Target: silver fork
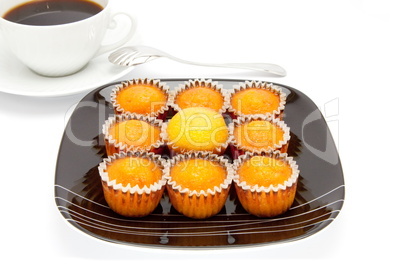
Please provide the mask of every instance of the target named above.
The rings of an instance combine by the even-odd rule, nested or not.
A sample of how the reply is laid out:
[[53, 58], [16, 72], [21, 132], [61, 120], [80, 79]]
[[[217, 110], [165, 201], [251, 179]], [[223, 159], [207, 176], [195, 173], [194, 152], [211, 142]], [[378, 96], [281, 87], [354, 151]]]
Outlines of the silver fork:
[[110, 54], [108, 58], [111, 63], [123, 66], [132, 66], [141, 64], [158, 58], [165, 57], [182, 63], [200, 66], [218, 67], [235, 68], [239, 68], [244, 69], [261, 71], [265, 72], [282, 77], [286, 76], [286, 71], [280, 66], [275, 64], [265, 63], [228, 63], [216, 64], [195, 62], [181, 59], [173, 56], [167, 53], [152, 47], [144, 46], [132, 46], [121, 48], [114, 52]]

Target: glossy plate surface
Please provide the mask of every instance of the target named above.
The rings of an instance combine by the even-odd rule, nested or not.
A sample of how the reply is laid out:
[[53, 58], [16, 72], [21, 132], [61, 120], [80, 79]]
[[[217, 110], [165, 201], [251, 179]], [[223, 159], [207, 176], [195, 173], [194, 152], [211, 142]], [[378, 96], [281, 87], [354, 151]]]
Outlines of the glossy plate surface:
[[[343, 205], [345, 189], [342, 168], [336, 147], [327, 125], [319, 109], [306, 95], [295, 89], [279, 84], [287, 95], [284, 120], [291, 130], [291, 138], [288, 154], [294, 157], [299, 166], [300, 174], [295, 201], [289, 211], [282, 215], [274, 218], [258, 218], [248, 214], [239, 203], [233, 190], [224, 207], [218, 215], [205, 220], [192, 220], [177, 213], [165, 195], [156, 210], [149, 216], [142, 218], [125, 218], [111, 211], [105, 202], [97, 167], [105, 156], [105, 152], [101, 129], [104, 122], [113, 112], [108, 99], [114, 84], [108, 84], [91, 92], [77, 105], [66, 127], [60, 147], [55, 178], [55, 199], [60, 212], [68, 222], [83, 232], [100, 239], [116, 243], [165, 247], [221, 247], [248, 246], [284, 242], [300, 239], [312, 235], [330, 224], [339, 213]], [[216, 80], [227, 89], [243, 80]], [[181, 79], [170, 80], [161, 80], [167, 83], [171, 89], [187, 80]]]

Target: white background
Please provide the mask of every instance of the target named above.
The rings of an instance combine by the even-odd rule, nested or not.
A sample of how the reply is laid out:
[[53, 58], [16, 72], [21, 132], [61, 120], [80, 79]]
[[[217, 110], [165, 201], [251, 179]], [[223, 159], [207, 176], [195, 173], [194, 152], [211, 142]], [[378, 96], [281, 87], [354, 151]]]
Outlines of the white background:
[[133, 13], [138, 20], [137, 42], [156, 47], [186, 59], [207, 62], [271, 62], [283, 66], [289, 74], [284, 78], [268, 77], [256, 72], [187, 66], [164, 59], [159, 59], [138, 67], [122, 79], [141, 77], [161, 78], [170, 77], [202, 77], [264, 80], [282, 83], [300, 90], [311, 98], [323, 112], [330, 126], [338, 146], [345, 177], [346, 199], [340, 215], [327, 228], [312, 236], [299, 241], [277, 245], [218, 250], [169, 250], [117, 245], [95, 239], [75, 229], [63, 219], [54, 202], [54, 178], [56, 161], [61, 137], [72, 108], [85, 94], [54, 98], [36, 98], [0, 93], [0, 137], [1, 141], [0, 162], [2, 187], [0, 193], [1, 209], [1, 240], [6, 243], [1, 248], [1, 258], [19, 262], [44, 261], [84, 263], [99, 263], [105, 261], [125, 261], [134, 263], [151, 259], [160, 263], [184, 261], [205, 263], [213, 258], [227, 263], [232, 260], [251, 261], [258, 259], [291, 262], [331, 261], [384, 260], [400, 259], [400, 245], [397, 239], [402, 235], [399, 215], [401, 185], [400, 155], [401, 141], [397, 125], [400, 121], [400, 102], [402, 47], [402, 10], [397, 1], [343, 1], [278, 1], [222, 1], [218, 0], [188, 1], [143, 1], [111, 0], [114, 9]]

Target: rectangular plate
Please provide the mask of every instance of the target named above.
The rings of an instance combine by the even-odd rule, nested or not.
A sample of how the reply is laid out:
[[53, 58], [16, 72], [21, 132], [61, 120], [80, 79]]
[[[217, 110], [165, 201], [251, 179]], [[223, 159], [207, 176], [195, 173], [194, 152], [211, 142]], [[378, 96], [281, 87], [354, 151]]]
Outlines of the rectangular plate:
[[[114, 213], [107, 205], [104, 198], [97, 166], [106, 155], [101, 131], [103, 123], [109, 116], [114, 114], [110, 102], [110, 94], [115, 82], [98, 88], [84, 97], [73, 112], [67, 125], [61, 142], [55, 176], [55, 199], [61, 213], [67, 221], [80, 230], [94, 237], [111, 242], [132, 245], [143, 245], [163, 247], [221, 247], [248, 246], [290, 241], [304, 238], [317, 232], [330, 224], [340, 212], [344, 199], [344, 182], [342, 168], [337, 150], [327, 125], [319, 109], [306, 95], [295, 89], [284, 85], [278, 84], [287, 95], [287, 100], [284, 113], [284, 120], [291, 130], [291, 138], [288, 154], [294, 157], [299, 166], [300, 174], [295, 201], [289, 211], [282, 215], [274, 218], [258, 218], [247, 213], [239, 203], [233, 189], [224, 207], [218, 215], [204, 220], [194, 220], [181, 215], [172, 207], [166, 193], [153, 214], [143, 218], [127, 218]], [[245, 80], [234, 80], [214, 79], [226, 89], [232, 89], [232, 86]], [[163, 81], [172, 89], [188, 79], [168, 79]]]

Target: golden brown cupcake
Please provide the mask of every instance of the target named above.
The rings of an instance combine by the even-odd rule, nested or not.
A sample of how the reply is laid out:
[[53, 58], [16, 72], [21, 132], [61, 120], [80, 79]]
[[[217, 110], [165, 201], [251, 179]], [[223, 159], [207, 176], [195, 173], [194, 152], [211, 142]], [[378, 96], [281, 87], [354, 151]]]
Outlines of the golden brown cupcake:
[[181, 153], [199, 151], [207, 151], [219, 154], [223, 153], [228, 146], [229, 138], [229, 132], [224, 119], [222, 115], [212, 109], [203, 107], [194, 107], [181, 110], [172, 117], [168, 122], [163, 124], [162, 131], [163, 138], [170, 150], [176, 153]]
[[128, 217], [142, 217], [151, 213], [159, 203], [165, 188], [166, 180], [163, 176], [163, 171], [166, 165], [163, 159], [158, 155], [152, 153], [140, 152], [129, 152], [127, 153], [119, 153], [104, 159], [98, 168], [102, 183], [105, 199], [111, 209], [121, 215]]
[[202, 219], [210, 217], [218, 213], [224, 205], [228, 196], [233, 174], [231, 166], [226, 159], [220, 156], [206, 152], [195, 152], [186, 154], [180, 154], [173, 157], [168, 165], [169, 171], [166, 177], [168, 181], [167, 188], [169, 198], [173, 206], [177, 211], [190, 218]]
[[139, 150], [160, 153], [163, 148], [163, 142], [161, 135], [162, 120], [157, 119], [153, 117], [131, 114], [125, 114], [121, 115], [116, 115], [107, 119], [103, 126], [103, 129], [106, 151], [108, 155], [112, 155], [115, 153]]
[[295, 161], [285, 153], [276, 151], [257, 154], [248, 153], [239, 157], [234, 163], [234, 179], [237, 196], [244, 209], [255, 216], [262, 217], [273, 217], [285, 213], [293, 203], [296, 191], [299, 172], [298, 167]]
[[150, 116], [157, 117], [164, 120], [165, 115], [169, 109], [167, 105], [169, 94], [169, 88], [165, 83], [161, 83], [160, 80], [146, 79], [134, 79], [132, 80], [123, 82], [115, 87], [112, 91], [111, 96], [111, 101], [116, 114], [129, 113], [133, 113]]
[[176, 112], [186, 108], [195, 107], [205, 107], [210, 108], [220, 113], [224, 113], [227, 108], [225, 97], [226, 96], [224, 90], [222, 89], [222, 85], [219, 85], [218, 82], [213, 82], [210, 78], [209, 80], [199, 79], [190, 80], [176, 87], [175, 91], [170, 94], [169, 99], [169, 103]]
[[247, 81], [235, 86], [233, 91], [229, 94], [229, 101], [230, 105], [228, 110], [232, 115], [235, 118], [239, 116], [244, 116], [260, 114], [282, 118], [283, 109], [284, 111], [286, 100], [286, 95], [279, 86], [263, 82], [251, 81]]
[[259, 115], [252, 115], [254, 116], [240, 117], [234, 120], [229, 126], [230, 135], [234, 153], [233, 152], [235, 158], [239, 155], [244, 154], [246, 151], [259, 153], [264, 151], [279, 150], [286, 153], [290, 138], [290, 130], [283, 121], [269, 116]]

